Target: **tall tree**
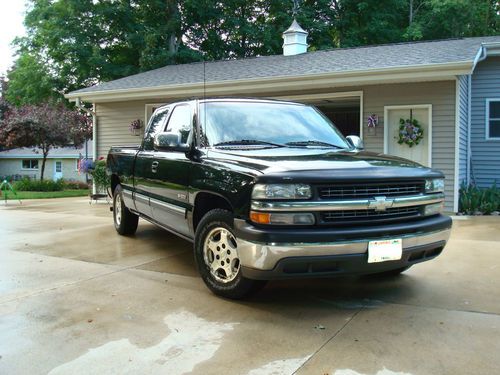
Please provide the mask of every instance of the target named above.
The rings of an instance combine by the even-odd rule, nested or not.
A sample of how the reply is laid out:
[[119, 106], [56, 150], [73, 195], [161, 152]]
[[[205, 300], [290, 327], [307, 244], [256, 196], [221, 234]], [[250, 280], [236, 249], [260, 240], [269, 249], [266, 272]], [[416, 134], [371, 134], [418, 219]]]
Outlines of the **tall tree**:
[[424, 40], [435, 39], [496, 35], [500, 34], [500, 6], [498, 1], [494, 0], [477, 0], [473, 1], [465, 0], [420, 0], [420, 2], [414, 4], [414, 11], [413, 20], [405, 34], [406, 39], [426, 39]]
[[43, 181], [46, 161], [49, 152], [52, 148], [72, 145], [76, 147], [81, 146], [86, 139], [90, 138], [91, 130], [91, 122], [88, 117], [78, 112], [67, 109], [63, 104], [56, 105], [46, 104], [36, 106], [30, 105], [11, 108], [3, 114], [3, 118], [0, 122], [0, 144], [7, 148], [28, 147], [39, 148], [42, 154], [41, 180]]
[[338, 2], [337, 14], [337, 26], [336, 30], [339, 43], [341, 47], [348, 47], [389, 43], [402, 41], [403, 37], [403, 32], [408, 24], [407, 11], [407, 0], [381, 0], [377, 1], [365, 0], [343, 0]]
[[9, 84], [6, 88], [4, 95], [6, 100], [16, 105], [36, 104], [61, 97], [56, 92], [57, 85], [55, 80], [48, 72], [47, 65], [43, 63], [40, 57], [26, 52], [20, 55], [16, 61], [14, 67], [8, 72], [7, 76]]

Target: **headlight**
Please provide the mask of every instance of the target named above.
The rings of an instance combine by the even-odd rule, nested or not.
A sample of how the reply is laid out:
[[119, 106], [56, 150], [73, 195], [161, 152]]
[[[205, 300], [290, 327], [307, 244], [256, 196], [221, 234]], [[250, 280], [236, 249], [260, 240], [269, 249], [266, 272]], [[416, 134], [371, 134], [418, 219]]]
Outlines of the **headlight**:
[[256, 184], [253, 189], [252, 195], [252, 199], [306, 199], [311, 198], [312, 194], [310, 185], [302, 184]]
[[428, 179], [430, 180], [426, 180], [425, 187], [425, 192], [427, 193], [431, 193], [444, 192], [444, 179]]
[[250, 219], [254, 222], [260, 224], [288, 225], [314, 225], [315, 221], [314, 215], [311, 213], [270, 213], [251, 211], [250, 214]]

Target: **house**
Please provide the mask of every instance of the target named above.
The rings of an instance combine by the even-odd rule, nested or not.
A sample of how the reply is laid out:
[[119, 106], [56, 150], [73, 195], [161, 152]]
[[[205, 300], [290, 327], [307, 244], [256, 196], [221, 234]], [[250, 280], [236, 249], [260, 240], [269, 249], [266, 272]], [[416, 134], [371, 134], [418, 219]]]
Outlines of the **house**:
[[[447, 197], [445, 208], [449, 212], [458, 210], [459, 184], [475, 182], [480, 186], [488, 186], [500, 179], [500, 71], [500, 36], [403, 43], [376, 46], [307, 52], [306, 33], [295, 21], [284, 34], [284, 55], [168, 66], [69, 93], [65, 96], [78, 104], [84, 102], [93, 103], [95, 157], [105, 156], [112, 144], [136, 144], [140, 142], [139, 133], [133, 135], [129, 130], [129, 123], [140, 118], [146, 124], [155, 108], [162, 104], [185, 98], [211, 96], [249, 96], [286, 99], [315, 105], [329, 117], [345, 135], [352, 134], [362, 136], [367, 150], [401, 156], [443, 171], [446, 177], [445, 189]], [[423, 138], [419, 145], [411, 148], [398, 142], [400, 119], [415, 119], [423, 129]]]
[[[86, 175], [78, 172], [78, 164], [79, 160], [86, 157], [93, 158], [92, 146], [92, 142], [89, 141], [86, 148], [84, 144], [81, 148], [69, 147], [54, 148], [50, 150], [45, 164], [44, 178], [56, 180], [62, 178], [69, 181], [79, 181], [86, 182]], [[0, 151], [0, 178], [11, 177], [18, 179], [25, 177], [36, 179], [40, 179], [43, 155], [40, 150], [31, 148], [17, 148], [15, 149]]]

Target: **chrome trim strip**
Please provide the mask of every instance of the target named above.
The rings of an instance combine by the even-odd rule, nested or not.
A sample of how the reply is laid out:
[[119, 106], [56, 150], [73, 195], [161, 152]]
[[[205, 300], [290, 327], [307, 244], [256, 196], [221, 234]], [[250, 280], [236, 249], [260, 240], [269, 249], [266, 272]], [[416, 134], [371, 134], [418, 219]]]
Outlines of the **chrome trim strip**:
[[149, 206], [149, 197], [145, 195], [135, 192], [134, 195], [135, 201], [141, 201], [141, 203], [148, 204]]
[[405, 235], [385, 236], [366, 238], [361, 240], [343, 241], [327, 243], [272, 243], [268, 244], [256, 243], [238, 239], [238, 253], [240, 260], [242, 266], [263, 270], [270, 270], [274, 268], [278, 261], [284, 258], [292, 257], [334, 255], [365, 254], [368, 250], [368, 242], [374, 240], [381, 240], [391, 238], [401, 238], [403, 241], [403, 249], [425, 245], [434, 243], [447, 242], [451, 233], [451, 229], [447, 229], [428, 233], [418, 233]]
[[381, 201], [386, 203], [385, 208], [394, 208], [416, 206], [444, 202], [444, 193], [410, 196], [390, 198], [378, 197], [371, 199], [341, 200], [329, 201], [298, 201], [294, 202], [290, 201], [285, 202], [251, 201], [251, 209], [257, 211], [281, 212], [286, 211], [333, 211], [346, 210], [375, 209], [380, 202], [380, 198], [385, 198]]
[[184, 216], [186, 211], [186, 209], [173, 204], [168, 203], [152, 198], [150, 198], [150, 204], [153, 205], [159, 206], [163, 208], [176, 214]]

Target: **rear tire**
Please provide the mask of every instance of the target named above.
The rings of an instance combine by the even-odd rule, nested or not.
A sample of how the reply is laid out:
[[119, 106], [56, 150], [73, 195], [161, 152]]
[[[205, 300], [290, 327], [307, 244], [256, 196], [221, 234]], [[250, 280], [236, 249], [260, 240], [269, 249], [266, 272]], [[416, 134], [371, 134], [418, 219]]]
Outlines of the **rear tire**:
[[138, 225], [138, 221], [139, 217], [131, 212], [125, 205], [123, 199], [122, 189], [121, 185], [117, 185], [114, 191], [113, 200], [113, 213], [114, 225], [117, 232], [121, 235], [132, 235], [136, 232]]
[[207, 287], [215, 294], [226, 298], [235, 299], [241, 299], [259, 290], [265, 286], [266, 281], [257, 280], [253, 280], [243, 277], [238, 255], [238, 241], [233, 232], [233, 215], [228, 211], [220, 209], [215, 209], [208, 212], [201, 220], [196, 231], [194, 247], [195, 259], [200, 274]]

